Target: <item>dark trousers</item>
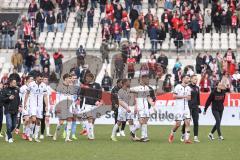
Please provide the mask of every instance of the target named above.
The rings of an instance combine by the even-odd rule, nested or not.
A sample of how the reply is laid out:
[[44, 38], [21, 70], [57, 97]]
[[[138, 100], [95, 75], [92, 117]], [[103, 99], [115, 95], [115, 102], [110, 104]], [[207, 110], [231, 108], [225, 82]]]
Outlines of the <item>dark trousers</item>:
[[21, 120], [22, 114], [21, 112], [18, 114], [16, 127], [18, 129], [20, 129], [21, 124]]
[[208, 25], [206, 28], [206, 33], [210, 33], [212, 28], [211, 25]]
[[12, 137], [12, 131], [15, 129], [17, 121], [17, 113], [15, 114], [6, 113], [5, 115], [6, 117], [6, 121], [7, 133], [8, 139], [11, 139]]
[[0, 132], [1, 134], [3, 120], [3, 107], [0, 107]]
[[[114, 115], [115, 125], [117, 123], [118, 113], [118, 108], [115, 108], [114, 111]], [[121, 131], [124, 131], [126, 125], [126, 121], [124, 122], [122, 122]], [[118, 133], [119, 131], [119, 127], [117, 131]]]
[[213, 127], [211, 133], [213, 134], [217, 129], [218, 135], [219, 136], [221, 136], [221, 128], [220, 130], [221, 121], [223, 113], [223, 111], [217, 111], [213, 110], [212, 113], [216, 121], [216, 123]]
[[[199, 119], [199, 109], [197, 108], [191, 108], [190, 111], [193, 121], [193, 125], [194, 123], [193, 128], [194, 132], [194, 136], [198, 136], [199, 121], [198, 123]], [[185, 134], [185, 122], [182, 127], [182, 134]]]

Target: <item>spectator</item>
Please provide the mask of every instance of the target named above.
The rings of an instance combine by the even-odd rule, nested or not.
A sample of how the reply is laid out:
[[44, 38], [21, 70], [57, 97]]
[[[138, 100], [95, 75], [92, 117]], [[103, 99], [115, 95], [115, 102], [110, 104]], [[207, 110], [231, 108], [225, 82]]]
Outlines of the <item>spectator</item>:
[[55, 65], [55, 69], [56, 73], [59, 73], [57, 74], [61, 75], [63, 67], [63, 63], [62, 60], [64, 57], [61, 53], [61, 51], [59, 50], [53, 54], [54, 61]]
[[162, 88], [164, 92], [171, 92], [172, 90], [171, 78], [171, 74], [167, 74], [165, 77], [165, 78], [163, 82], [163, 87]]
[[142, 77], [144, 75], [149, 75], [149, 68], [147, 63], [142, 63], [140, 68], [139, 81], [141, 76]]
[[58, 32], [64, 32], [65, 27], [66, 17], [62, 10], [59, 10], [58, 14], [57, 15], [57, 20]]
[[206, 64], [208, 68], [211, 61], [212, 63], [213, 58], [208, 51], [207, 53], [206, 51], [206, 55], [204, 55], [203, 60], [205, 65]]
[[88, 0], [79, 0], [79, 5], [82, 10], [86, 13], [88, 6]]
[[29, 41], [32, 42], [34, 38], [35, 40], [36, 38], [36, 32], [37, 24], [35, 16], [33, 17], [31, 17], [29, 21], [30, 22], [31, 30], [31, 34], [32, 40]]
[[123, 78], [124, 68], [125, 67], [123, 59], [121, 55], [117, 55], [115, 61], [114, 62], [116, 77], [116, 79], [122, 79]]
[[49, 71], [50, 69], [50, 56], [45, 50], [40, 56], [40, 64], [41, 62], [42, 69], [47, 68]]
[[119, 47], [120, 45], [122, 32], [121, 25], [120, 27], [119, 23], [115, 22], [113, 29], [114, 35], [115, 44], [116, 42]]
[[161, 48], [162, 46], [163, 41], [166, 39], [166, 32], [165, 28], [163, 24], [160, 24], [158, 32], [158, 40], [160, 44]]
[[153, 24], [155, 25], [151, 27], [149, 32], [149, 36], [151, 43], [152, 47], [151, 50], [152, 48], [152, 53], [156, 53], [157, 49], [158, 39], [159, 29], [157, 28], [157, 24]]
[[164, 25], [166, 31], [168, 34], [168, 31], [170, 19], [171, 18], [170, 15], [169, 11], [166, 9], [165, 8], [164, 12], [161, 17], [161, 21]]
[[8, 73], [3, 73], [3, 75], [1, 79], [1, 83], [5, 86], [7, 85], [9, 77], [8, 79]]
[[17, 69], [18, 72], [21, 72], [22, 69], [23, 59], [22, 55], [19, 53], [15, 52], [12, 56], [11, 58], [11, 62], [15, 69]]
[[226, 59], [227, 64], [226, 71], [232, 75], [235, 71], [235, 66], [236, 58], [234, 54], [231, 49], [230, 47], [225, 54], [224, 57], [225, 61]]
[[134, 27], [134, 24], [137, 19], [138, 19], [139, 15], [137, 10], [136, 7], [133, 7], [130, 12], [129, 17], [131, 21], [131, 28]]
[[221, 16], [221, 33], [226, 33], [228, 30], [227, 25], [228, 27], [228, 19], [226, 18], [228, 18], [226, 13], [225, 10]]
[[67, 10], [69, 6], [69, 0], [61, 0], [60, 5], [59, 3], [59, 8], [63, 17], [67, 17]]
[[155, 0], [148, 0], [148, 8], [154, 8], [155, 6]]
[[76, 20], [78, 24], [78, 26], [81, 30], [82, 29], [85, 16], [84, 8], [78, 7], [77, 9], [76, 16]]
[[203, 58], [202, 53], [198, 53], [197, 57], [196, 58], [196, 65], [195, 69], [196, 67], [196, 72], [197, 74], [201, 74], [202, 72], [202, 70], [204, 66], [204, 62]]
[[54, 5], [51, 0], [40, 0], [40, 8], [42, 8], [44, 12], [46, 18], [47, 16], [50, 12], [48, 11], [53, 11], [54, 7], [55, 9]]
[[141, 0], [132, 0], [133, 7], [138, 11], [138, 14], [140, 14], [142, 10], [142, 4]]
[[10, 35], [9, 33], [10, 29], [10, 25], [9, 27], [8, 22], [4, 21], [2, 24], [2, 47], [6, 49], [10, 48]]
[[127, 67], [128, 77], [129, 79], [133, 79], [135, 75], [135, 65], [136, 61], [135, 58], [134, 58], [130, 56], [127, 60]]
[[231, 32], [237, 34], [237, 30], [239, 25], [239, 20], [236, 13], [234, 13], [231, 18]]
[[152, 54], [150, 57], [150, 59], [148, 61], [149, 74], [149, 78], [151, 79], [155, 79], [156, 75], [156, 59], [154, 55]]
[[39, 28], [39, 31], [40, 33], [44, 31], [45, 17], [43, 10], [44, 9], [40, 9], [36, 16], [36, 21]]
[[167, 70], [168, 62], [168, 57], [162, 52], [161, 51], [160, 55], [157, 60], [157, 63], [161, 65], [164, 71], [164, 74]]
[[107, 62], [108, 65], [109, 63], [109, 54], [110, 50], [108, 46], [108, 43], [105, 41], [103, 41], [100, 48], [100, 51], [102, 55], [102, 63], [105, 63], [105, 59]]
[[105, 23], [104, 27], [102, 29], [102, 39], [106, 41], [107, 42], [109, 42], [111, 35], [110, 28], [108, 24], [109, 23]]
[[221, 16], [217, 11], [213, 18], [214, 28], [215, 26], [216, 33], [220, 33], [221, 31]]
[[237, 69], [234, 74], [232, 76], [232, 81], [233, 91], [236, 92], [240, 92], [240, 73]]
[[50, 75], [49, 68], [48, 67], [44, 67], [43, 70], [42, 75], [43, 73], [43, 77], [48, 77], [49, 79]]
[[74, 0], [70, 0], [69, 5], [69, 10], [70, 12], [74, 12], [76, 7], [76, 1]]
[[211, 61], [209, 65], [209, 66], [212, 72], [212, 73], [217, 74], [218, 72], [218, 66], [216, 60], [217, 59], [213, 59], [212, 63]]
[[17, 84], [19, 85], [21, 83], [21, 79], [17, 71], [18, 70], [14, 68], [13, 71], [9, 76], [9, 80], [16, 80]]
[[195, 13], [199, 13], [201, 10], [199, 4], [197, 0], [194, 0], [193, 5], [192, 3], [191, 10], [195, 11], [193, 12]]
[[114, 13], [115, 23], [116, 21], [119, 25], [120, 24], [123, 17], [122, 18], [123, 13], [123, 9], [121, 5], [122, 4], [116, 4], [116, 10], [115, 8]]
[[54, 25], [56, 21], [55, 16], [52, 11], [49, 11], [49, 15], [48, 13], [46, 20], [48, 31], [49, 32], [54, 32]]
[[192, 31], [187, 27], [189, 26], [185, 25], [185, 28], [182, 33], [183, 35], [185, 46], [185, 54], [188, 54], [188, 52], [191, 56], [192, 52], [192, 48], [191, 39]]
[[94, 8], [92, 9], [97, 8], [97, 0], [91, 0], [91, 8]]
[[138, 16], [138, 20], [137, 18], [134, 22], [134, 28], [136, 29], [137, 33], [136, 41], [138, 38], [142, 38], [143, 33], [144, 29], [144, 24], [142, 18], [142, 16]]
[[99, 1], [100, 7], [100, 15], [102, 12], [103, 14], [105, 10], [105, 6], [107, 2], [107, 0], [101, 0]]
[[203, 92], [210, 92], [211, 84], [209, 77], [210, 76], [206, 73], [204, 74], [203, 74], [199, 84], [200, 88], [200, 91]]
[[35, 58], [33, 54], [33, 53], [30, 52], [26, 57], [25, 62], [25, 67], [24, 71], [25, 73], [29, 73], [33, 67], [35, 63]]
[[90, 8], [90, 9], [87, 13], [87, 24], [89, 32], [91, 30], [89, 29], [93, 27], [93, 22], [94, 12], [94, 8]]
[[234, 91], [233, 90], [232, 86], [233, 87], [232, 85], [231, 78], [229, 74], [230, 73], [224, 72], [221, 80], [221, 84], [223, 84], [226, 89], [227, 93], [228, 92]]
[[38, 8], [36, 3], [35, 0], [31, 0], [31, 1], [28, 8], [28, 17], [35, 17], [36, 15], [37, 10], [38, 12]]
[[141, 51], [140, 48], [136, 42], [133, 42], [130, 48], [130, 53], [133, 58], [135, 58], [137, 64], [139, 64], [142, 57]]
[[105, 71], [105, 74], [102, 80], [102, 84], [101, 85], [105, 92], [106, 91], [110, 91], [112, 88], [112, 79], [109, 75], [107, 71]]
[[204, 17], [204, 24], [206, 31], [206, 33], [210, 33], [212, 29], [212, 19], [211, 15], [210, 10], [207, 10], [207, 12]]
[[166, 0], [164, 4], [164, 9], [169, 10], [173, 10], [173, 0]]
[[174, 43], [177, 49], [177, 54], [180, 47], [181, 48], [183, 45], [183, 36], [180, 30], [178, 30], [177, 29], [175, 38]]
[[190, 23], [190, 27], [192, 31], [192, 38], [196, 39], [197, 37], [197, 33], [199, 33], [200, 28], [198, 20], [197, 20], [195, 15], [194, 17], [193, 15], [192, 20]]
[[82, 45], [79, 45], [81, 46], [77, 49], [76, 53], [77, 57], [82, 57], [84, 59], [86, 56], [86, 52]]
[[131, 28], [130, 23], [127, 17], [126, 17], [122, 19], [121, 27], [123, 32], [123, 37], [128, 39], [129, 41], [130, 36], [130, 32]]

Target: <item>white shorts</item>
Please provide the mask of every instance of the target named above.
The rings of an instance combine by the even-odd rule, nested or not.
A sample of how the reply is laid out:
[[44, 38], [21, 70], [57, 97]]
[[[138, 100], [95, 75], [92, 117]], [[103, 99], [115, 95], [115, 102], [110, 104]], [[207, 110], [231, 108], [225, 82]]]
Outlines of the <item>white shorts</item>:
[[142, 109], [138, 110], [138, 118], [149, 118], [150, 116], [150, 112], [148, 108], [144, 109]]
[[29, 109], [28, 108], [30, 107], [27, 107], [26, 111], [23, 107], [22, 112], [22, 116], [24, 117], [25, 116], [29, 116], [30, 114], [29, 113]]
[[29, 116], [32, 116], [30, 117], [35, 116], [38, 118], [41, 119], [43, 118], [43, 107], [36, 107], [30, 106], [29, 109]]
[[119, 109], [118, 107], [118, 115], [117, 120], [123, 122], [125, 121], [134, 119], [134, 115], [131, 111], [129, 114], [126, 110], [122, 109]]
[[176, 110], [175, 119], [177, 121], [181, 121], [186, 119], [190, 119], [191, 117], [190, 111], [188, 106], [183, 107], [185, 106], [175, 106]]
[[96, 118], [97, 117], [96, 113], [97, 114], [95, 110], [97, 107], [96, 105], [92, 105], [84, 104], [83, 107], [84, 112], [83, 117], [86, 118], [91, 117]]

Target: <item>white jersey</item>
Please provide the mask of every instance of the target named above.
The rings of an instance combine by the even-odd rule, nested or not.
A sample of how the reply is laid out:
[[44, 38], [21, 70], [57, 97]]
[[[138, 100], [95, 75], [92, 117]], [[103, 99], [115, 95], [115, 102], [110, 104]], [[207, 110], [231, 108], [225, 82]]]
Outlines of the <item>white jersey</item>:
[[[174, 94], [175, 94], [179, 96], [191, 96], [191, 88], [188, 86], [184, 87], [184, 86], [181, 85], [183, 84], [179, 84], [175, 86], [174, 90]], [[176, 106], [179, 106], [188, 107], [188, 100], [186, 99], [177, 99], [175, 100]]]
[[[22, 101], [22, 106], [24, 106], [25, 94], [26, 96], [28, 86], [27, 85], [23, 85], [20, 89], [19, 95], [20, 97], [21, 103]], [[26, 104], [28, 108], [29, 105], [29, 98], [27, 103]]]
[[29, 83], [27, 90], [28, 90], [30, 94], [29, 98], [30, 104], [29, 102], [31, 108], [32, 107], [38, 107], [43, 108], [44, 99], [43, 98], [45, 94], [46, 96], [47, 92], [47, 88], [46, 84], [43, 83], [43, 82], [38, 85], [34, 80], [33, 82]]
[[136, 93], [137, 94], [136, 101], [136, 105], [139, 110], [148, 109], [148, 98], [150, 95], [150, 90], [148, 86], [146, 84], [145, 86], [141, 85], [142, 86], [135, 87], [132, 89], [131, 90], [131, 91]]

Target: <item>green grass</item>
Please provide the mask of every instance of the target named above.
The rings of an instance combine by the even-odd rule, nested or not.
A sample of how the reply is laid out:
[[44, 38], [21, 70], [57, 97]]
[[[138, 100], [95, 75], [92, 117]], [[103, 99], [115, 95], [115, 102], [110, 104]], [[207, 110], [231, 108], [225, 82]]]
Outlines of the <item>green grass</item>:
[[64, 159], [69, 160], [81, 159], [88, 160], [134, 160], [132, 159], [141, 160], [182, 160], [238, 160], [240, 155], [239, 149], [240, 145], [239, 137], [240, 127], [222, 127], [222, 131], [225, 138], [223, 142], [215, 139], [212, 143], [207, 139], [207, 135], [212, 127], [201, 126], [199, 130], [200, 133], [199, 138], [201, 143], [197, 144], [185, 145], [180, 142], [180, 132], [178, 131], [176, 135], [176, 138], [173, 144], [169, 144], [167, 140], [171, 126], [149, 126], [149, 137], [151, 140], [149, 143], [131, 142], [128, 135], [128, 126], [126, 129], [127, 136], [118, 138], [119, 142], [114, 142], [110, 141], [110, 138], [112, 126], [99, 125], [95, 127], [96, 139], [95, 141], [88, 141], [84, 136], [78, 136], [78, 140], [71, 143], [65, 143], [63, 139], [59, 138], [55, 143], [51, 138], [47, 138], [40, 143], [29, 142], [21, 140], [19, 136], [14, 136], [15, 143], [11, 144], [6, 143], [3, 138], [0, 141], [0, 160], [58, 160]]

